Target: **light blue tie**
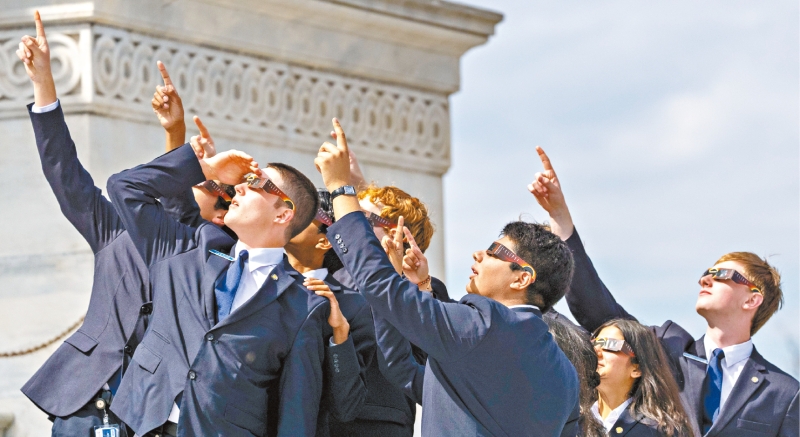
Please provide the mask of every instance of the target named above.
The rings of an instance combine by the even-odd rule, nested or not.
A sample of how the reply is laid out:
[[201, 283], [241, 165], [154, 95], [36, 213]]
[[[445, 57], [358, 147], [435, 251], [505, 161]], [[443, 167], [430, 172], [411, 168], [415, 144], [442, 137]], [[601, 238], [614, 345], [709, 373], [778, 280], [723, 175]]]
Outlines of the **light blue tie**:
[[721, 361], [725, 356], [724, 351], [717, 347], [713, 352], [708, 364], [706, 377], [704, 387], [705, 396], [704, 397], [703, 434], [706, 434], [718, 417], [721, 405], [721, 391], [723, 376], [721, 365]]
[[219, 281], [215, 287], [215, 294], [217, 305], [217, 322], [221, 321], [230, 314], [232, 306], [241, 278], [244, 266], [248, 258], [248, 251], [242, 250], [235, 262], [231, 263], [227, 270], [224, 281]]

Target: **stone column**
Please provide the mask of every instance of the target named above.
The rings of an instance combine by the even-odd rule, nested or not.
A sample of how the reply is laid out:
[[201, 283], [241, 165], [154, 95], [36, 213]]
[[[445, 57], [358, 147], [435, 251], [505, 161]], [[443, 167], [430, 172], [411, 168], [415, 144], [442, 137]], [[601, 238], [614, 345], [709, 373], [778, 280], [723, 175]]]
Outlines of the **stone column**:
[[[434, 275], [444, 275], [442, 177], [450, 165], [449, 95], [459, 89], [459, 57], [468, 49], [485, 42], [501, 18], [499, 14], [436, 0], [136, 0], [99, 0], [73, 3], [54, 0], [0, 0], [0, 131], [3, 135], [0, 169], [6, 189], [0, 229], [0, 299], [4, 316], [0, 321], [0, 353], [30, 347], [47, 340], [77, 321], [87, 308], [92, 278], [92, 254], [85, 242], [61, 214], [41, 170], [25, 105], [32, 101], [32, 88], [14, 52], [22, 34], [33, 34], [33, 9], [41, 11], [50, 43], [57, 88], [81, 160], [101, 189], [110, 174], [149, 160], [163, 152], [163, 133], [148, 104], [160, 79], [155, 60], [165, 62], [185, 104], [189, 135], [195, 134], [190, 116], [199, 115], [209, 128], [221, 150], [232, 148], [248, 151], [261, 163], [275, 161], [293, 164], [322, 186], [312, 161], [321, 142], [327, 140], [332, 116], [340, 118], [368, 179], [384, 185], [394, 184], [426, 201], [438, 230], [428, 251]], [[44, 435], [50, 427], [44, 416], [18, 390], [61, 341], [40, 351], [17, 358], [0, 358], [0, 413], [13, 413], [15, 418], [7, 435]]]

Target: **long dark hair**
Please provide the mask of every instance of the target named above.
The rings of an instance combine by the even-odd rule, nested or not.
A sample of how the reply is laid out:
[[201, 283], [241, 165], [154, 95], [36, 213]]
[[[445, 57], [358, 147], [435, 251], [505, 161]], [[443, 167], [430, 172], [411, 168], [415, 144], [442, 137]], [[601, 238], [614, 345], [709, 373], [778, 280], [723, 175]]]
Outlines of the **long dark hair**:
[[630, 392], [631, 402], [629, 408], [631, 413], [635, 418], [637, 413], [656, 422], [659, 430], [668, 436], [692, 436], [691, 426], [680, 399], [679, 390], [672, 374], [665, 354], [660, 343], [652, 331], [635, 320], [615, 319], [607, 322], [596, 329], [594, 333], [595, 338], [604, 327], [614, 326], [622, 332], [624, 339], [631, 347], [636, 357], [631, 357], [631, 362], [638, 365], [641, 376], [635, 380]]
[[542, 318], [547, 323], [550, 332], [558, 345], [575, 368], [579, 378], [580, 388], [579, 395], [580, 417], [580, 437], [606, 437], [607, 433], [601, 422], [597, 420], [591, 410], [592, 406], [596, 400], [596, 388], [599, 384], [599, 376], [596, 371], [598, 359], [588, 335], [588, 334], [573, 325], [566, 323], [546, 315]]

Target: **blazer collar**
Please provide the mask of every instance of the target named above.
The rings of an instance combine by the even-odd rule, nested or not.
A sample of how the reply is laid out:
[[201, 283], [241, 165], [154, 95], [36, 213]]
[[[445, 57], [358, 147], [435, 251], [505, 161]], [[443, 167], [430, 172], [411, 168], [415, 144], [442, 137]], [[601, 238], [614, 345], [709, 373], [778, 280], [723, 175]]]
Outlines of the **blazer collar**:
[[252, 298], [234, 311], [214, 327], [215, 329], [230, 325], [246, 318], [260, 310], [274, 301], [288, 288], [297, 281], [300, 276], [298, 272], [290, 267], [288, 270], [284, 267], [288, 262], [284, 256], [284, 263], [276, 265], [265, 282]]
[[766, 369], [763, 358], [754, 347], [751, 355], [747, 360], [737, 380], [732, 389], [730, 394], [722, 408], [717, 419], [707, 434], [708, 437], [719, 435], [720, 431], [735, 417], [738, 412], [755, 393], [764, 382], [766, 374]]
[[537, 308], [533, 306], [529, 305], [519, 305], [521, 306], [517, 306], [509, 307], [512, 311], [522, 313], [532, 313], [536, 315], [536, 316], [540, 318], [543, 316], [542, 315], [541, 311]]
[[618, 436], [624, 436], [638, 423], [640, 418], [644, 417], [637, 413], [636, 417], [632, 416], [630, 412], [630, 406], [624, 409], [624, 410], [613, 426], [609, 432], [609, 435]]
[[332, 292], [337, 293], [342, 291], [343, 290], [343, 286], [330, 272], [327, 276], [324, 280], [324, 281], [329, 287]]

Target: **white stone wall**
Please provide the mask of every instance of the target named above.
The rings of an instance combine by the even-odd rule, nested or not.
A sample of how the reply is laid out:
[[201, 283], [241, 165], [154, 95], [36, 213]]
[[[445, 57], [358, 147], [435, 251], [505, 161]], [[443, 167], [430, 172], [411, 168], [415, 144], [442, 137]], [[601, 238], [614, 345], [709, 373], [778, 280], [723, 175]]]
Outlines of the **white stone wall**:
[[[458, 89], [458, 58], [468, 49], [487, 40], [499, 15], [434, 0], [364, 2], [359, 0], [230, 1], [226, 0], [129, 1], [113, 0], [81, 2], [0, 0], [0, 117], [3, 152], [0, 156], [0, 171], [6, 188], [0, 221], [0, 281], [0, 353], [27, 348], [47, 340], [81, 318], [88, 304], [92, 273], [92, 257], [88, 246], [62, 215], [42, 173], [25, 105], [32, 101], [32, 87], [14, 53], [21, 34], [32, 34], [32, 10], [40, 9], [48, 32], [57, 88], [80, 159], [102, 189], [111, 174], [149, 160], [163, 152], [163, 133], [148, 104], [160, 79], [154, 62], [165, 62], [183, 100], [189, 124], [193, 114], [201, 115], [221, 150], [235, 148], [249, 152], [260, 162], [285, 162], [297, 167], [322, 186], [312, 161], [322, 141], [327, 140], [332, 116], [340, 117], [369, 181], [396, 185], [426, 201], [438, 231], [443, 221], [441, 177], [450, 166], [449, 94]], [[61, 342], [38, 352], [18, 358], [0, 358], [0, 429], [6, 413], [14, 413], [8, 436], [40, 436], [49, 433], [48, 420], [18, 389]], [[443, 232], [436, 232], [428, 253], [434, 275], [444, 277]]]

